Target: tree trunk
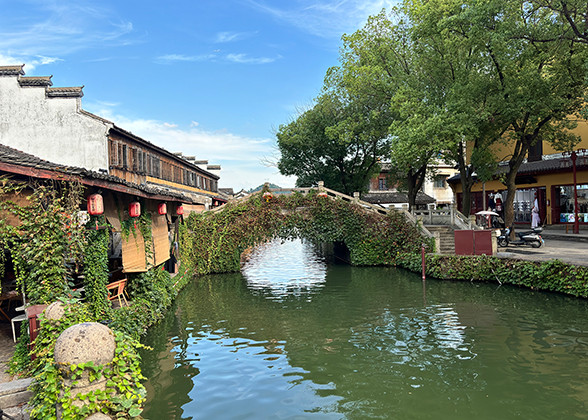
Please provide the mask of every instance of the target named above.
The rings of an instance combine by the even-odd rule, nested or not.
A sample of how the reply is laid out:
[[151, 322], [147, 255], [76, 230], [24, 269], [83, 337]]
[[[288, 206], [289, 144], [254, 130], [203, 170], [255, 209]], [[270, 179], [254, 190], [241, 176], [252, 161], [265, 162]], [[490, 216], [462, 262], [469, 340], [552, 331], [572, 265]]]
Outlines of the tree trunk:
[[457, 154], [457, 161], [459, 169], [460, 178], [460, 182], [462, 187], [462, 213], [467, 217], [469, 217], [471, 210], [471, 190], [474, 183], [473, 180], [473, 169], [471, 165], [467, 165], [464, 151], [464, 147], [460, 142], [459, 147]]
[[460, 164], [460, 180], [462, 188], [462, 213], [467, 217], [469, 217], [471, 210], [471, 190], [474, 183], [473, 180], [473, 172], [471, 166], [463, 168]]
[[410, 168], [407, 178], [407, 182], [408, 192], [407, 192], [409, 203], [409, 211], [412, 211], [416, 203], [416, 198], [418, 191], [422, 188], [426, 173], [426, 166], [421, 167], [415, 172]]
[[[521, 142], [518, 153], [515, 153], [509, 163], [509, 171], [506, 177], [505, 184], [507, 188], [507, 196], [505, 202], [503, 203], [505, 215], [505, 225], [508, 227], [512, 227], [514, 223], [514, 209], [513, 205], [516, 192], [516, 187], [515, 180], [519, 169], [528, 151], [529, 145], [529, 141]], [[511, 229], [511, 237], [514, 237], [514, 229]]]

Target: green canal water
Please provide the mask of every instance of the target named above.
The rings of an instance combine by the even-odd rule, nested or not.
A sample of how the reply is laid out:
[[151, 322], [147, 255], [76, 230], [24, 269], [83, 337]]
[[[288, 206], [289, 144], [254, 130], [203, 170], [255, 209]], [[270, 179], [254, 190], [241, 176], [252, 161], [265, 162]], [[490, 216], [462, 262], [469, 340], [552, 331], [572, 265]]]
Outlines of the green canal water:
[[419, 275], [395, 268], [360, 268], [343, 265], [329, 265], [307, 245], [296, 242], [258, 247], [241, 273], [201, 277], [185, 288], [163, 322], [150, 330], [145, 342], [155, 350], [143, 353], [143, 373], [147, 376], [148, 402], [143, 416], [149, 419], [588, 419], [588, 301], [492, 284], [427, 280], [424, 286]]

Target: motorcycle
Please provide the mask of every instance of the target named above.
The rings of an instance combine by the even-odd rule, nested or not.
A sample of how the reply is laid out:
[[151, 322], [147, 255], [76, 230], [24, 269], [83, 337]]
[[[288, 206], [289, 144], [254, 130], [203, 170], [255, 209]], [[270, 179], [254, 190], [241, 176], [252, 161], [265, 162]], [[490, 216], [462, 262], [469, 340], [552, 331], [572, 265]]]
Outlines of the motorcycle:
[[511, 227], [501, 230], [501, 233], [498, 237], [498, 246], [505, 247], [509, 245], [529, 245], [534, 248], [538, 248], [542, 246], [544, 242], [543, 238], [538, 234], [544, 230], [540, 227], [534, 228], [530, 231], [519, 232], [515, 232], [518, 238], [514, 240], [510, 240], [510, 232], [515, 229], [512, 227]]

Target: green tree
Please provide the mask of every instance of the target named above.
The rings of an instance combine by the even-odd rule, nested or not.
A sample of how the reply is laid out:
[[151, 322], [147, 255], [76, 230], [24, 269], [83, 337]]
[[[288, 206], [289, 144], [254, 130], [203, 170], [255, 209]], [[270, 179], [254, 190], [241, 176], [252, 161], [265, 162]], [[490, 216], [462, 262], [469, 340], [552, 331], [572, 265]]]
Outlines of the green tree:
[[410, 208], [414, 207], [417, 193], [422, 187], [431, 159], [439, 154], [442, 134], [431, 130], [438, 122], [435, 104], [436, 98], [423, 94], [423, 87], [426, 83], [420, 68], [421, 63], [413, 48], [407, 25], [402, 22], [395, 23], [383, 12], [371, 17], [363, 28], [350, 35], [343, 35], [343, 46], [341, 50], [340, 66], [329, 69], [326, 80], [326, 89], [337, 92], [347, 92], [347, 95], [355, 100], [368, 98], [389, 116], [386, 131], [382, 130], [380, 135], [388, 137], [390, 144], [390, 152], [387, 157], [391, 165], [391, 178], [399, 189], [407, 191]]
[[571, 118], [582, 109], [586, 83], [585, 72], [586, 46], [572, 40], [534, 41], [535, 37], [524, 35], [541, 33], [546, 35], [558, 33], [561, 26], [549, 10], [528, 8], [525, 2], [518, 0], [487, 0], [481, 3], [466, 1], [457, 11], [439, 23], [446, 28], [462, 28], [460, 35], [466, 45], [471, 46], [476, 54], [481, 74], [488, 79], [490, 88], [496, 93], [489, 100], [494, 117], [506, 126], [506, 133], [499, 138], [512, 152], [508, 160], [508, 168], [503, 180], [508, 192], [505, 203], [505, 221], [509, 226], [514, 220], [513, 202], [516, 190], [515, 177], [530, 148], [540, 141], [550, 142], [557, 150], [569, 149], [578, 139], [570, 130], [576, 126]]
[[[462, 209], [466, 215], [470, 213], [471, 199], [471, 189], [477, 179], [488, 180], [492, 176], [497, 163], [491, 147], [506, 130], [507, 124], [500, 119], [495, 100], [496, 92], [492, 85], [493, 81], [485, 73], [480, 71], [480, 61], [475, 48], [463, 34], [469, 30], [469, 23], [463, 22], [441, 25], [449, 20], [448, 16], [458, 14], [462, 6], [462, 1], [433, 0], [426, 2], [406, 0], [402, 6], [403, 18], [409, 22], [408, 28], [411, 38], [411, 46], [414, 56], [418, 58], [421, 82], [410, 96], [412, 103], [408, 109], [414, 110], [425, 104], [428, 109], [429, 119], [421, 118], [422, 124], [429, 126], [429, 131], [438, 137], [438, 144], [443, 160], [450, 164], [456, 164], [459, 169], [462, 188]], [[466, 146], [470, 147], [469, 154]]]
[[276, 133], [277, 143], [281, 156], [278, 162], [278, 168], [282, 174], [297, 176], [296, 186], [312, 186], [323, 180], [326, 187], [348, 194], [365, 191], [371, 178], [380, 171], [379, 161], [388, 154], [389, 140], [387, 136], [387, 128], [390, 123], [389, 110], [368, 98], [359, 98], [341, 97], [332, 92], [327, 92], [316, 99], [315, 105], [288, 124], [280, 126]]

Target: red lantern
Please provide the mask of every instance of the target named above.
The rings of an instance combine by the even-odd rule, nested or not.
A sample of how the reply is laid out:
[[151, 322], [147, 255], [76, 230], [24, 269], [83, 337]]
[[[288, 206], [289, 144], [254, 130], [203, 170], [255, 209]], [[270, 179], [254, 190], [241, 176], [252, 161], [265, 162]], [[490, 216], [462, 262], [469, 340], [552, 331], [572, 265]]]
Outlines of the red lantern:
[[129, 205], [129, 216], [132, 217], [139, 217], [141, 213], [140, 203], [138, 202], [131, 202]]
[[158, 208], [158, 213], [159, 215], [163, 215], [167, 214], [167, 207], [166, 203], [159, 203]]
[[89, 214], [92, 215], [100, 215], [104, 213], [103, 197], [99, 194], [93, 194], [88, 197], [87, 202], [87, 209]]
[[178, 215], [183, 215], [184, 213], [184, 209], [182, 205], [178, 205], [180, 206], [177, 206], [176, 213]]

